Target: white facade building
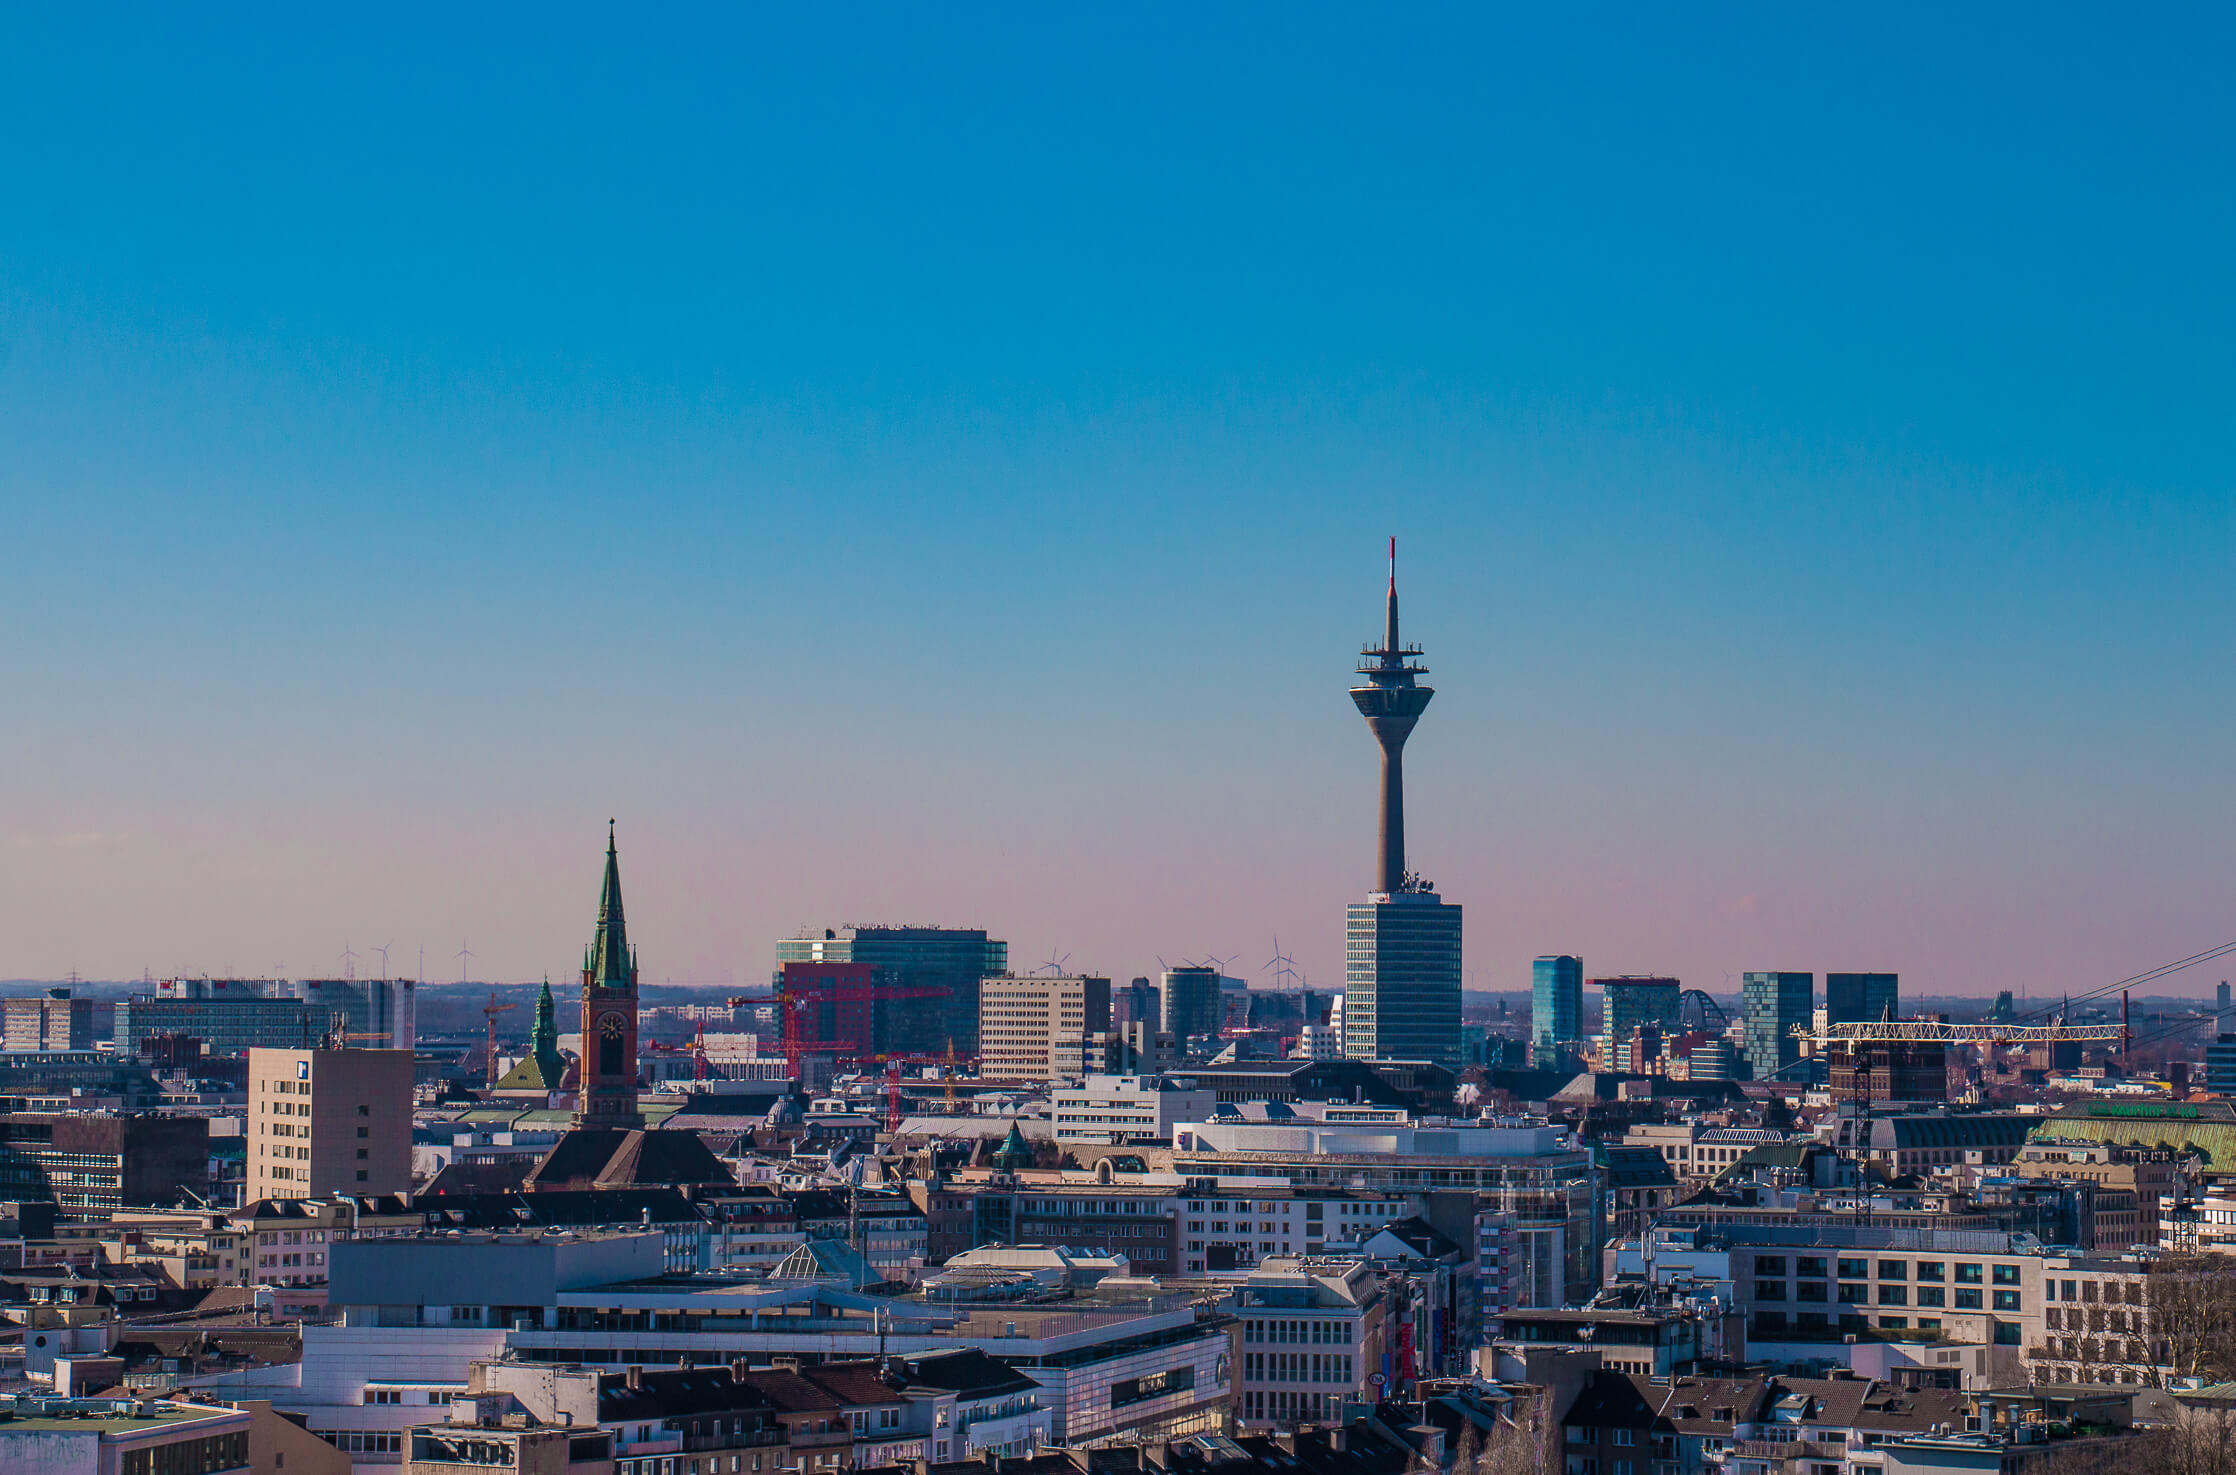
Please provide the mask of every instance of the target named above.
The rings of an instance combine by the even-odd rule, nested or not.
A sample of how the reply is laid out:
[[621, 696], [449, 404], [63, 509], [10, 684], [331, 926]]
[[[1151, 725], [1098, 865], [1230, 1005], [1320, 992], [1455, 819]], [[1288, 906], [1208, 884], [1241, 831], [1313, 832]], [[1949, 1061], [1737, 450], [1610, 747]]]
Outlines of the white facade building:
[[1052, 1094], [1054, 1140], [1060, 1143], [1118, 1144], [1137, 1141], [1170, 1141], [1179, 1124], [1197, 1121], [1210, 1114], [1216, 1104], [1216, 1093], [1198, 1088], [1185, 1076], [1089, 1075], [1081, 1088], [1055, 1090]]

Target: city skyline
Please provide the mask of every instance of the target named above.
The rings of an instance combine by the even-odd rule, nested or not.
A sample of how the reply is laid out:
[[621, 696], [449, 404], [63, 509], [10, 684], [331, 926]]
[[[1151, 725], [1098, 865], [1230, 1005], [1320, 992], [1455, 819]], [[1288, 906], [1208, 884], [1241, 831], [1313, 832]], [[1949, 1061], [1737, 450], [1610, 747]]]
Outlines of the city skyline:
[[[1880, 969], [1912, 996], [2075, 993], [2226, 940], [2236, 789], [2225, 768], [2236, 507], [2228, 436], [2232, 126], [2216, 82], [2228, 16], [2141, 17], [2117, 30], [2054, 10], [1936, 18], [1935, 38], [1853, 17], [1421, 19], [1418, 32], [1361, 33], [1324, 15], [1190, 18], [1039, 17], [1020, 29], [898, 15], [861, 37], [814, 18], [709, 18], [693, 46], [556, 18], [523, 68], [514, 26], [465, 16], [448, 42], [151, 18], [116, 35], [61, 13], [24, 16], [7, 108], [23, 166], [0, 239], [0, 496], [11, 512], [0, 892], [12, 899], [11, 976], [339, 975], [344, 944], [430, 976], [568, 977], [581, 942], [581, 853], [608, 814], [623, 819], [646, 982], [764, 983], [779, 939], [855, 921], [987, 927], [1024, 972], [1052, 955], [1118, 980], [1214, 954], [1249, 975], [1276, 935], [1316, 988], [1333, 990], [1374, 813], [1355, 716], [1329, 697], [1329, 656], [1370, 638], [1385, 536], [1405, 540], [1408, 629], [1438, 651], [1438, 715], [1417, 737], [1413, 865], [1471, 911], [1465, 987], [1518, 993], [1539, 954], [1733, 993], [1743, 971]], [[2152, 987], [2208, 995], [2210, 967]]]

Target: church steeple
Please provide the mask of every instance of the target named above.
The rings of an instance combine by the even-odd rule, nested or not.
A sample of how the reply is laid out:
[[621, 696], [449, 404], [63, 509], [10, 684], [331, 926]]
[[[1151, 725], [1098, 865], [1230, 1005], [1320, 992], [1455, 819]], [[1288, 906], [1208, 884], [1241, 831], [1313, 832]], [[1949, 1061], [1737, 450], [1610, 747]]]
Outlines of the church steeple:
[[586, 954], [582, 980], [582, 1063], [575, 1121], [578, 1126], [601, 1128], [636, 1128], [642, 1125], [636, 1102], [638, 1027], [637, 966], [627, 941], [613, 821], [609, 819], [609, 838], [596, 934]]
[[585, 966], [590, 980], [611, 986], [629, 985], [635, 983], [635, 965], [628, 949], [613, 820], [609, 819], [609, 840], [595, 939]]

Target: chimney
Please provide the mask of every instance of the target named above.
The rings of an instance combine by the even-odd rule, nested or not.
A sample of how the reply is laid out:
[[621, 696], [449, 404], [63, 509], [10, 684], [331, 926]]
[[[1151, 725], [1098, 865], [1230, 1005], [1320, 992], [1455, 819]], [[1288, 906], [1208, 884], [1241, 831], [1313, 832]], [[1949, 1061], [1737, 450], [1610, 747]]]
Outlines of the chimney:
[[640, 1390], [642, 1386], [642, 1366], [638, 1364], [632, 1364], [627, 1367], [625, 1372], [626, 1386], [632, 1390]]
[[1340, 1424], [1331, 1427], [1327, 1432], [1329, 1450], [1336, 1454], [1348, 1453], [1349, 1426]]

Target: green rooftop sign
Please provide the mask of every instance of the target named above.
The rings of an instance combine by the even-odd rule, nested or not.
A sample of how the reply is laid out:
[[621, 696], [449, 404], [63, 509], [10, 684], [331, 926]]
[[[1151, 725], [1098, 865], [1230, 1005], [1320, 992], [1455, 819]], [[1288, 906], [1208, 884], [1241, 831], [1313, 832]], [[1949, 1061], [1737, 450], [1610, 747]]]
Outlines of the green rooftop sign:
[[2087, 1114], [2093, 1117], [2113, 1117], [2159, 1119], [2197, 1119], [2200, 1115], [2199, 1108], [2193, 1105], [2139, 1102], [2103, 1102], [2087, 1104]]

